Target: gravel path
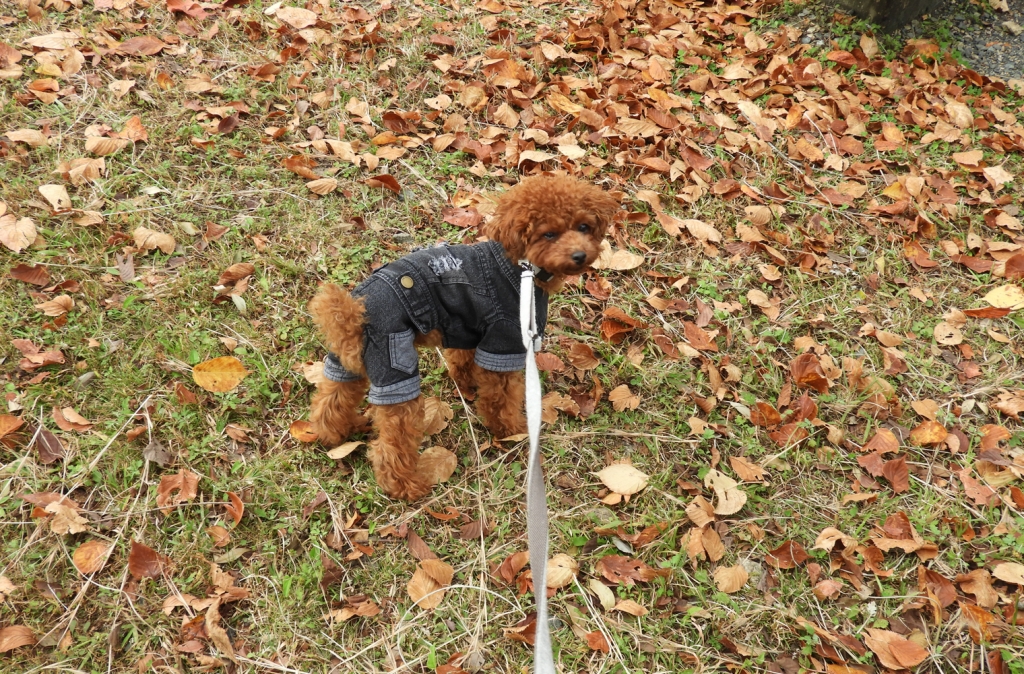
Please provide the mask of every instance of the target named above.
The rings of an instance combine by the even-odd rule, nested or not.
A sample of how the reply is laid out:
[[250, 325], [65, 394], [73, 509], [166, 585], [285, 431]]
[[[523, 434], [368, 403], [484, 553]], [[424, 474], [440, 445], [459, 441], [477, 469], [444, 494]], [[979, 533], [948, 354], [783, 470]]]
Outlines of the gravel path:
[[951, 35], [953, 47], [959, 51], [963, 58], [973, 69], [986, 75], [997, 76], [1007, 80], [1024, 78], [1024, 0], [1007, 0], [1008, 11], [993, 11], [990, 5], [973, 4], [968, 0], [947, 0], [925, 20], [916, 20], [897, 34], [901, 37], [906, 38], [942, 36], [945, 29]]
[[[989, 3], [996, 0], [946, 0], [933, 13], [911, 23], [892, 36], [902, 40], [921, 38], [933, 38], [940, 44], [960, 54], [962, 60], [978, 72], [1008, 80], [1024, 80], [1024, 0], [1006, 0], [1008, 11], [994, 11]], [[812, 0], [784, 19], [804, 31], [803, 42], [825, 47], [834, 39], [831, 28], [836, 7], [832, 1]]]

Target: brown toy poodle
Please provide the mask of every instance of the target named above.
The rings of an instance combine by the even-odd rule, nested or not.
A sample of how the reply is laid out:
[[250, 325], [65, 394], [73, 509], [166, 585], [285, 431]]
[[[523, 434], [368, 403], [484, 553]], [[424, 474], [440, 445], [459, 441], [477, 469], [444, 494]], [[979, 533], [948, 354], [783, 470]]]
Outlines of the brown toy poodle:
[[334, 284], [323, 285], [308, 307], [330, 350], [324, 364], [324, 380], [313, 397], [310, 421], [321, 442], [333, 446], [364, 427], [366, 420], [357, 410], [369, 393], [369, 415], [377, 432], [368, 452], [379, 484], [390, 496], [412, 501], [425, 495], [432, 487], [418, 469], [419, 449], [424, 437], [425, 422], [416, 347], [443, 346], [449, 374], [468, 398], [475, 394], [477, 412], [493, 435], [500, 438], [525, 432], [523, 371], [526, 352], [519, 327], [520, 263], [530, 263], [534, 269], [539, 328], [543, 329], [547, 311], [547, 294], [561, 289], [565, 276], [585, 272], [599, 255], [601, 242], [619, 207], [617, 200], [594, 185], [563, 176], [542, 175], [527, 178], [501, 196], [493, 218], [481, 228], [488, 241], [471, 245], [443, 245], [414, 252], [379, 269], [350, 293]]

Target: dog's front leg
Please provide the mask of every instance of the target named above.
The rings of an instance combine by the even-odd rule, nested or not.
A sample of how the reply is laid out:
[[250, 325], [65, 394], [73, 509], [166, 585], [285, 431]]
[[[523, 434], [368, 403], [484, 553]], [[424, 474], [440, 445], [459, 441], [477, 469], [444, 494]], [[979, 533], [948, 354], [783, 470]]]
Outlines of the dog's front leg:
[[476, 373], [480, 369], [474, 361], [475, 355], [475, 349], [447, 349], [443, 352], [449, 375], [458, 387], [463, 397], [467, 400], [474, 401], [476, 390], [478, 385]]
[[493, 372], [477, 367], [476, 378], [478, 387], [477, 391], [476, 408], [490, 432], [498, 439], [527, 432], [524, 412], [525, 392], [524, 375], [522, 371], [512, 372]]
[[377, 482], [390, 497], [411, 501], [418, 499], [427, 494], [432, 487], [418, 469], [420, 447], [424, 437], [425, 423], [423, 396], [393, 405], [372, 406], [371, 413], [377, 436], [371, 443], [368, 455], [373, 466]]

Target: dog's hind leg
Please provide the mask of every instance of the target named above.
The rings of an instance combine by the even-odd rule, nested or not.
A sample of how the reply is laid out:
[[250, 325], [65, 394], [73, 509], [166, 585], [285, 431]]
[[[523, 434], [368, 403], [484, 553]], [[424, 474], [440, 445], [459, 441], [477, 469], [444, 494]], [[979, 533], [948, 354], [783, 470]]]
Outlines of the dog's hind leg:
[[420, 498], [428, 493], [432, 487], [419, 470], [419, 449], [425, 433], [424, 398], [420, 396], [412, 400], [392, 405], [372, 406], [370, 410], [377, 436], [371, 443], [368, 456], [373, 466], [377, 482], [389, 496], [410, 501]]
[[325, 380], [320, 383], [311, 401], [310, 421], [320, 441], [329, 446], [334, 446], [348, 438], [352, 433], [365, 427], [368, 421], [366, 417], [358, 413], [359, 406], [365, 397], [368, 389], [368, 381], [363, 378], [352, 381], [340, 382]]
[[524, 372], [493, 372], [478, 367], [476, 371], [477, 391], [476, 408], [490, 432], [498, 439], [527, 432], [524, 412], [525, 400]]

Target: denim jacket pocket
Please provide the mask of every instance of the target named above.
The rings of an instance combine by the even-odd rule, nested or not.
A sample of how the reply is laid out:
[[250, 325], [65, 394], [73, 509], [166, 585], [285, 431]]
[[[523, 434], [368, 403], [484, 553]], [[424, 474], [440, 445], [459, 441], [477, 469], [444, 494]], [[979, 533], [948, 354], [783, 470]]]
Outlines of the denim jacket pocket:
[[392, 368], [408, 374], [414, 374], [418, 368], [418, 354], [414, 343], [415, 333], [413, 328], [402, 332], [389, 334], [389, 351]]

